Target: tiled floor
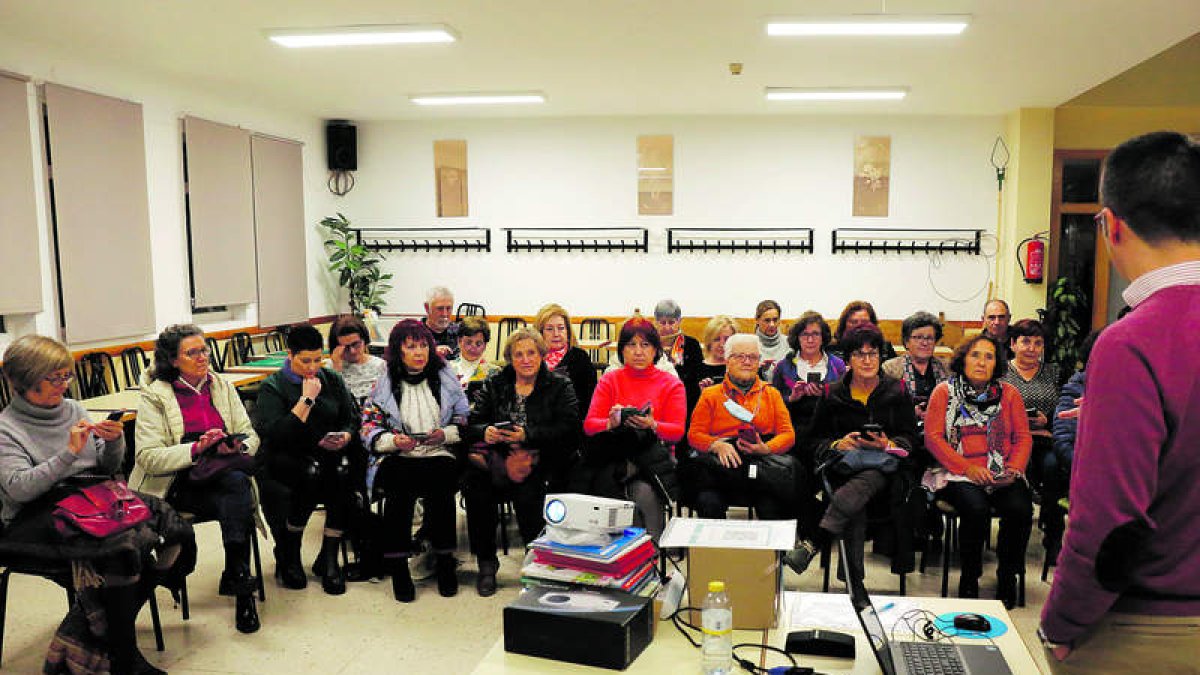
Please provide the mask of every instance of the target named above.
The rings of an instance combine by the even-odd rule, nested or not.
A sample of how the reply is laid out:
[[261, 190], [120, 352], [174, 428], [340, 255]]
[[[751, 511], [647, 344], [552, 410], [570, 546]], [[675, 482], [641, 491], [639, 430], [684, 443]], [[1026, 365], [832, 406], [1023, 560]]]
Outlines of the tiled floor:
[[[141, 647], [151, 661], [177, 675], [191, 673], [286, 673], [290, 675], [354, 673], [469, 673], [502, 634], [502, 608], [517, 594], [520, 554], [516, 549], [501, 561], [500, 591], [493, 598], [479, 598], [474, 591], [475, 562], [462, 552], [461, 593], [452, 599], [438, 596], [433, 580], [418, 583], [417, 601], [403, 605], [392, 600], [390, 582], [351, 584], [344, 597], [325, 596], [317, 579], [304, 591], [283, 590], [267, 580], [267, 601], [259, 606], [263, 627], [254, 635], [242, 635], [233, 628], [233, 600], [215, 595], [221, 568], [219, 530], [214, 523], [197, 528], [201, 554], [199, 566], [190, 580], [192, 617], [185, 623], [165, 590], [158, 591], [167, 651], [155, 653], [148, 610], [143, 612], [138, 622]], [[58, 587], [39, 579], [14, 575], [10, 588], [2, 670], [17, 673], [39, 673], [46, 646], [65, 609], [65, 596]], [[1038, 579], [1041, 563], [1040, 535], [1035, 530], [1028, 561], [1027, 606], [1011, 612], [1015, 623], [1040, 668], [1045, 664], [1035, 636], [1039, 612], [1050, 586]], [[895, 594], [899, 584], [884, 558], [867, 555], [867, 586], [871, 592]], [[908, 575], [909, 595], [939, 595], [940, 591], [940, 562], [931, 561], [927, 573]], [[822, 574], [816, 565], [800, 578], [787, 571], [785, 582], [790, 590], [820, 590]], [[320, 544], [315, 521], [309, 526], [304, 558], [310, 562]], [[984, 575], [981, 596], [993, 598], [995, 578]], [[269, 576], [274, 570], [274, 561], [266, 544], [264, 567]], [[995, 570], [991, 552], [985, 556], [985, 570]], [[460, 526], [460, 551], [465, 551], [465, 528]], [[957, 581], [957, 572], [952, 570], [952, 591]], [[841, 593], [841, 585], [834, 582], [833, 590]]]

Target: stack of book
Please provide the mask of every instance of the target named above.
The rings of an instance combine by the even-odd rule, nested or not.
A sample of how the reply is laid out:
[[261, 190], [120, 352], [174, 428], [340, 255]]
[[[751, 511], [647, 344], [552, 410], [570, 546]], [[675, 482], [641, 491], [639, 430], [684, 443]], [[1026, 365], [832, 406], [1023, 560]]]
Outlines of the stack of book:
[[572, 584], [590, 587], [610, 588], [645, 597], [653, 596], [661, 583], [656, 569], [657, 551], [648, 534], [642, 528], [627, 528], [623, 532], [611, 535], [611, 541], [605, 545], [585, 546], [562, 544], [543, 536], [531, 543], [531, 550], [522, 569], [522, 582], [528, 584]]

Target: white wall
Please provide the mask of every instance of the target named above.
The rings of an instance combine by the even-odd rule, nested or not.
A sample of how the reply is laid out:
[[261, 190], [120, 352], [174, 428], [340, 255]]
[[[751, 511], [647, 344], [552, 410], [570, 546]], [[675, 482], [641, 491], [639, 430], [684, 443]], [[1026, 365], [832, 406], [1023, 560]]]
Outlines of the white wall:
[[[328, 194], [325, 189], [323, 124], [315, 118], [257, 106], [255, 102], [213, 95], [180, 83], [62, 57], [50, 48], [6, 39], [0, 42], [0, 69], [27, 75], [36, 82], [49, 81], [143, 104], [156, 323], [159, 327], [192, 319], [189, 297], [180, 117], [187, 114], [304, 142], [306, 230], [310, 260], [319, 255], [319, 237], [313, 225], [328, 208]], [[57, 294], [49, 246], [50, 230], [39, 122], [33, 122], [36, 150], [39, 214], [42, 236], [40, 255], [44, 272], [44, 310], [36, 315], [6, 317], [10, 336], [33, 332], [57, 336]], [[320, 265], [310, 261], [308, 279], [296, 280], [309, 285], [310, 316], [331, 313]], [[205, 327], [213, 330], [256, 325], [256, 308], [250, 304], [235, 320], [208, 323]], [[96, 274], [119, 261], [96, 260]], [[36, 100], [31, 92], [31, 112], [41, 118]], [[113, 297], [114, 311], [120, 311], [120, 297]], [[152, 339], [152, 334], [120, 341]], [[75, 350], [97, 345], [72, 344]], [[4, 284], [20, 282], [0, 276]]]
[[[637, 307], [648, 313], [659, 298], [673, 296], [690, 316], [726, 313], [749, 317], [759, 299], [774, 297], [791, 317], [810, 307], [835, 316], [849, 299], [870, 299], [883, 318], [901, 318], [917, 309], [944, 311], [949, 319], [976, 319], [994, 269], [990, 258], [959, 255], [934, 260], [925, 255], [831, 255], [831, 229], [843, 227], [978, 228], [995, 233], [997, 213], [995, 174], [988, 161], [991, 146], [1005, 124], [1001, 117], [869, 117], [797, 116], [733, 117], [665, 117], [371, 122], [359, 124], [359, 168], [356, 189], [332, 206], [363, 227], [476, 226], [494, 228], [492, 253], [392, 253], [386, 266], [396, 274], [396, 288], [388, 297], [387, 312], [419, 312], [426, 287], [436, 284], [450, 285], [459, 300], [483, 304], [490, 314], [532, 314], [544, 301], [560, 301], [576, 315], [622, 315]], [[813, 227], [817, 252], [812, 255], [707, 254], [665, 255], [666, 227]], [[651, 254], [540, 254], [503, 252], [501, 227], [642, 226], [651, 228]], [[853, 139], [860, 134], [888, 134], [893, 138], [890, 218], [851, 218]], [[675, 216], [636, 216], [636, 136], [671, 133], [675, 135]], [[433, 139], [467, 139], [470, 218], [436, 219], [434, 202]]]

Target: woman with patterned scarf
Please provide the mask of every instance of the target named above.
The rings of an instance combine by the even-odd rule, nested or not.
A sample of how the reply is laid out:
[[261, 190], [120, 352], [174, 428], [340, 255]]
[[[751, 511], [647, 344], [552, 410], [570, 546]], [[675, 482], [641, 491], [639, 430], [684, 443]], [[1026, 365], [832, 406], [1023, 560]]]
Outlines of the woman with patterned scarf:
[[577, 346], [568, 311], [560, 305], [553, 303], [542, 306], [535, 317], [534, 327], [543, 337], [549, 350], [544, 358], [544, 362], [550, 371], [566, 375], [571, 382], [576, 394], [580, 418], [585, 417], [597, 383], [597, 374], [590, 357], [586, 351]]
[[930, 397], [925, 423], [925, 445], [939, 465], [926, 471], [922, 485], [954, 506], [959, 516], [961, 570], [959, 597], [978, 598], [978, 580], [982, 572], [982, 549], [989, 529], [992, 508], [999, 514], [1000, 526], [997, 545], [998, 569], [997, 597], [1010, 609], [1016, 604], [1017, 571], [1023, 566], [1032, 523], [1032, 495], [1024, 474], [1031, 450], [1031, 438], [1021, 396], [1012, 385], [1000, 381], [1008, 363], [996, 356], [1001, 353], [1000, 345], [988, 335], [979, 335], [963, 343], [955, 352], [950, 368], [953, 374], [948, 381], [937, 386]]

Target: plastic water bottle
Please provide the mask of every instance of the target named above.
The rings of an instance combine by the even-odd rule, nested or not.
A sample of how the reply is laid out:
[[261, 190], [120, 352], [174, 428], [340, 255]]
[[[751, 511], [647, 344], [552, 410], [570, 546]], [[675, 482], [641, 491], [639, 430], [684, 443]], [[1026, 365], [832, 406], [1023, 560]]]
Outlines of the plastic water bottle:
[[708, 592], [702, 604], [702, 625], [703, 637], [701, 653], [701, 672], [705, 675], [727, 675], [733, 672], [732, 643], [732, 608], [731, 603], [725, 591], [724, 581], [709, 581]]

